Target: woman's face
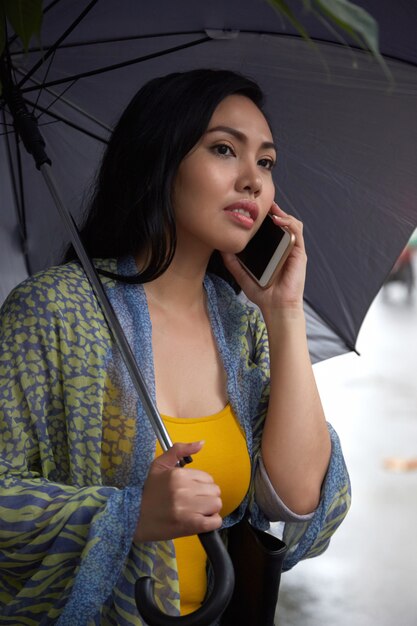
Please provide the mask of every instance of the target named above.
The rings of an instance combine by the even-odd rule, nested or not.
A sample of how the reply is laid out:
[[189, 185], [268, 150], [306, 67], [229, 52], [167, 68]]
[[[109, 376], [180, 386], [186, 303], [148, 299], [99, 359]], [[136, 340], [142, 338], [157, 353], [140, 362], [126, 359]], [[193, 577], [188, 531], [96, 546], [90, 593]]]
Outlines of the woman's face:
[[276, 158], [271, 132], [264, 116], [249, 98], [239, 95], [232, 95], [224, 99], [215, 110], [204, 135], [180, 164], [173, 187], [173, 203], [176, 219], [178, 250], [187, 245], [210, 254], [214, 249], [235, 253], [241, 251], [258, 229], [271, 207], [274, 197], [274, 185], [271, 171]]

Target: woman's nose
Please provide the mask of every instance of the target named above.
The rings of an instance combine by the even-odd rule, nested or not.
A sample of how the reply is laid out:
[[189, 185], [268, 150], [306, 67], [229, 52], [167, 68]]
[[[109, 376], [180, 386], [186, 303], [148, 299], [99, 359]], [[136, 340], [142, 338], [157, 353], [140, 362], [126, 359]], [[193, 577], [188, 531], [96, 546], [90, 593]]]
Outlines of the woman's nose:
[[244, 191], [249, 194], [255, 197], [259, 196], [262, 189], [262, 179], [259, 172], [258, 167], [247, 164], [243, 165], [239, 173], [237, 184], [239, 191]]

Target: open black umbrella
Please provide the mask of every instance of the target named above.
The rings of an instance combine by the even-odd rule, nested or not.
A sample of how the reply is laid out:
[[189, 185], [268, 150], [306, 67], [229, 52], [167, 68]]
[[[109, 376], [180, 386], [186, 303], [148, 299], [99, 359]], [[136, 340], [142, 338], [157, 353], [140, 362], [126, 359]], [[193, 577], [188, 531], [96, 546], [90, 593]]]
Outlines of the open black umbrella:
[[[284, 209], [303, 219], [309, 262], [305, 295], [310, 346], [313, 362], [354, 349], [356, 338], [366, 312], [417, 222], [417, 40], [415, 33], [417, 6], [413, 0], [364, 0], [360, 2], [379, 22], [381, 51], [394, 79], [390, 81], [368, 53], [344, 46], [317, 20], [300, 15], [315, 43], [314, 48], [294, 32], [265, 0], [213, 0], [209, 3], [195, 0], [156, 0], [151, 3], [124, 0], [116, 6], [111, 0], [57, 0], [45, 4], [41, 45], [24, 54], [16, 37], [12, 37], [8, 47], [13, 78], [20, 87], [25, 101], [38, 119], [59, 189], [76, 220], [80, 220], [83, 195], [89, 184], [114, 121], [134, 92], [149, 78], [173, 71], [205, 66], [232, 68], [255, 78], [267, 94], [268, 110], [279, 148], [279, 164], [276, 170], [277, 199]], [[58, 261], [68, 237], [43, 182], [27, 154], [15, 140], [11, 117], [6, 106], [2, 111], [3, 130], [0, 139], [0, 261], [2, 270], [0, 300], [25, 276]]]

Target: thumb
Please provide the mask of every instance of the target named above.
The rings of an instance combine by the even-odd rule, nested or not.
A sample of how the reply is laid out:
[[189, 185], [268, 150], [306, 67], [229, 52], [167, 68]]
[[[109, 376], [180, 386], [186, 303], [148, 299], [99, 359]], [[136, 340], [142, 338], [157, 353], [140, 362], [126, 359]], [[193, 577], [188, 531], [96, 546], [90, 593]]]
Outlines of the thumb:
[[239, 261], [238, 257], [235, 254], [222, 252], [221, 254], [225, 265], [237, 282], [242, 288], [248, 284], [252, 286], [253, 281], [250, 279], [248, 274]]
[[243, 273], [244, 271], [240, 264], [236, 255], [231, 253], [221, 252], [221, 255], [226, 266], [229, 271], [233, 274], [235, 278], [237, 278], [236, 274], [238, 274], [242, 271]]
[[180, 460], [187, 456], [193, 455], [200, 451], [204, 444], [204, 441], [197, 441], [199, 442], [185, 443], [175, 443], [171, 448], [155, 459], [154, 464], [155, 469], [165, 470], [172, 469], [177, 466]]

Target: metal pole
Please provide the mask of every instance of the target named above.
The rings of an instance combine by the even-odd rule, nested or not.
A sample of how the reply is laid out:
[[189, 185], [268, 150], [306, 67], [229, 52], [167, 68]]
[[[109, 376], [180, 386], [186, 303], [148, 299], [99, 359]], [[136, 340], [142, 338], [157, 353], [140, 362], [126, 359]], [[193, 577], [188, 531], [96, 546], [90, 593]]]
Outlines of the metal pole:
[[147, 414], [162, 449], [166, 451], [172, 446], [172, 442], [153, 400], [150, 396], [135, 358], [124, 332], [109, 300], [97, 272], [82, 243], [76, 226], [72, 217], [61, 198], [50, 167], [48, 163], [44, 163], [39, 168], [44, 177], [46, 183], [60, 215], [70, 236], [71, 241], [82, 266], [95, 293], [103, 312], [108, 325], [117, 345]]

